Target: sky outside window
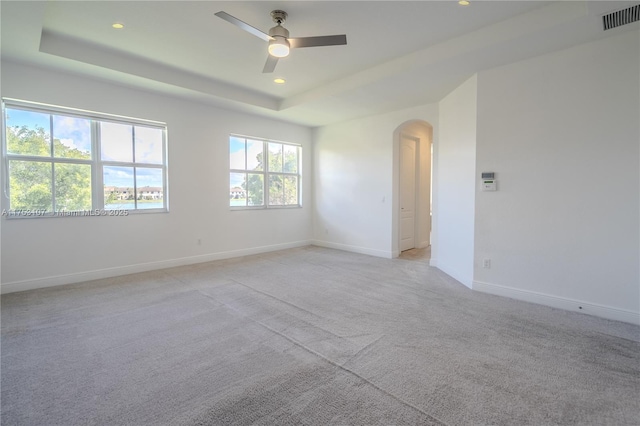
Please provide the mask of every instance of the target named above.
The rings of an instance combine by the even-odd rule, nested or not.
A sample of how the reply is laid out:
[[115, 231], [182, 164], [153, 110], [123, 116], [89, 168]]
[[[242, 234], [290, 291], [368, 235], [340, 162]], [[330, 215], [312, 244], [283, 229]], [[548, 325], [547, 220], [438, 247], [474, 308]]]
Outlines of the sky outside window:
[[133, 162], [133, 126], [122, 124], [106, 122], [100, 122], [100, 133], [101, 155], [102, 160], [126, 162]]
[[59, 157], [67, 157], [91, 159], [91, 121], [87, 119], [54, 115], [53, 118], [53, 135], [55, 140], [59, 140], [62, 145], [68, 149], [63, 149], [59, 148], [54, 145], [54, 156]]

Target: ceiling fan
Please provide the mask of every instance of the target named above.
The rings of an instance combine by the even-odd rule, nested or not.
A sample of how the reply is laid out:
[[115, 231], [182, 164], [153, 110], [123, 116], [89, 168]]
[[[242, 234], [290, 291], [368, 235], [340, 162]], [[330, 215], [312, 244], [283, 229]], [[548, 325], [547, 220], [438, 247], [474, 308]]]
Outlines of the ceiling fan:
[[223, 11], [214, 14], [245, 31], [264, 40], [269, 42], [268, 50], [269, 54], [262, 72], [267, 73], [273, 72], [277, 63], [279, 58], [288, 56], [290, 48], [297, 48], [322, 46], [343, 45], [347, 45], [346, 35], [335, 35], [294, 38], [289, 38], [289, 31], [282, 26], [288, 16], [286, 12], [281, 10], [275, 10], [271, 12], [272, 20], [278, 25], [271, 28], [267, 34], [256, 28]]

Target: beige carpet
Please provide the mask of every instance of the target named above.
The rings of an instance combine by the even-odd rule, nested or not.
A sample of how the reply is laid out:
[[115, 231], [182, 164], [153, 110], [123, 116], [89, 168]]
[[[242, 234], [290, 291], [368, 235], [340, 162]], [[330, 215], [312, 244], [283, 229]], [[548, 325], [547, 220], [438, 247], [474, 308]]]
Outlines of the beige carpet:
[[2, 296], [2, 336], [1, 357], [2, 425], [568, 425], [640, 425], [640, 328], [631, 325], [473, 292], [424, 262], [401, 259], [389, 260], [315, 247], [309, 247], [235, 259]]

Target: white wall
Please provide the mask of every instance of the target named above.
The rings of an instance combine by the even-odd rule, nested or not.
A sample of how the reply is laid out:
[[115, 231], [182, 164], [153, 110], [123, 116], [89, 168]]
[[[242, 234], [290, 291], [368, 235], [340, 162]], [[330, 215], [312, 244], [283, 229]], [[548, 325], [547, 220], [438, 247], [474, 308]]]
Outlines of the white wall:
[[436, 266], [468, 287], [472, 286], [473, 276], [475, 196], [476, 152], [477, 77], [473, 76], [443, 99], [439, 104], [439, 134], [438, 143], [434, 145], [434, 170], [437, 175], [434, 184], [434, 215], [436, 228], [434, 246], [436, 250], [432, 255], [432, 265]]
[[[311, 132], [308, 128], [215, 108], [68, 74], [22, 66], [4, 61], [2, 65], [2, 96], [166, 122], [168, 126], [168, 150], [170, 213], [131, 215], [127, 217], [80, 217], [2, 220], [2, 290], [6, 292], [72, 282], [145, 270], [308, 244], [311, 239]], [[303, 145], [303, 208], [260, 211], [230, 211], [228, 207], [228, 133], [236, 133], [298, 143]]]
[[[477, 171], [496, 171], [499, 191], [494, 193], [480, 192], [476, 194], [475, 289], [636, 323], [640, 320], [639, 225], [640, 66], [639, 47], [640, 32], [632, 31], [627, 33], [480, 73], [478, 77]], [[482, 269], [481, 264], [483, 258], [491, 258], [491, 269]]]
[[411, 120], [423, 120], [433, 125], [435, 135], [437, 122], [437, 105], [432, 104], [322, 127], [314, 130], [314, 196], [315, 204], [314, 227], [314, 244], [389, 258], [393, 257], [397, 244], [394, 235], [398, 198], [397, 190], [394, 186], [394, 131], [402, 124]]

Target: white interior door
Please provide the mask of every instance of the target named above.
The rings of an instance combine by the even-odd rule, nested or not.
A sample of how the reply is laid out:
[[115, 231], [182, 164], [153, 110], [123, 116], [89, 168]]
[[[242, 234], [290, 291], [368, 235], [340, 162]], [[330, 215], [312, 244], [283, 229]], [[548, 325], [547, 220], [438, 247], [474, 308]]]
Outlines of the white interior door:
[[416, 169], [417, 147], [416, 140], [401, 134], [400, 139], [400, 238], [400, 251], [408, 250], [416, 247], [415, 227], [416, 211]]

